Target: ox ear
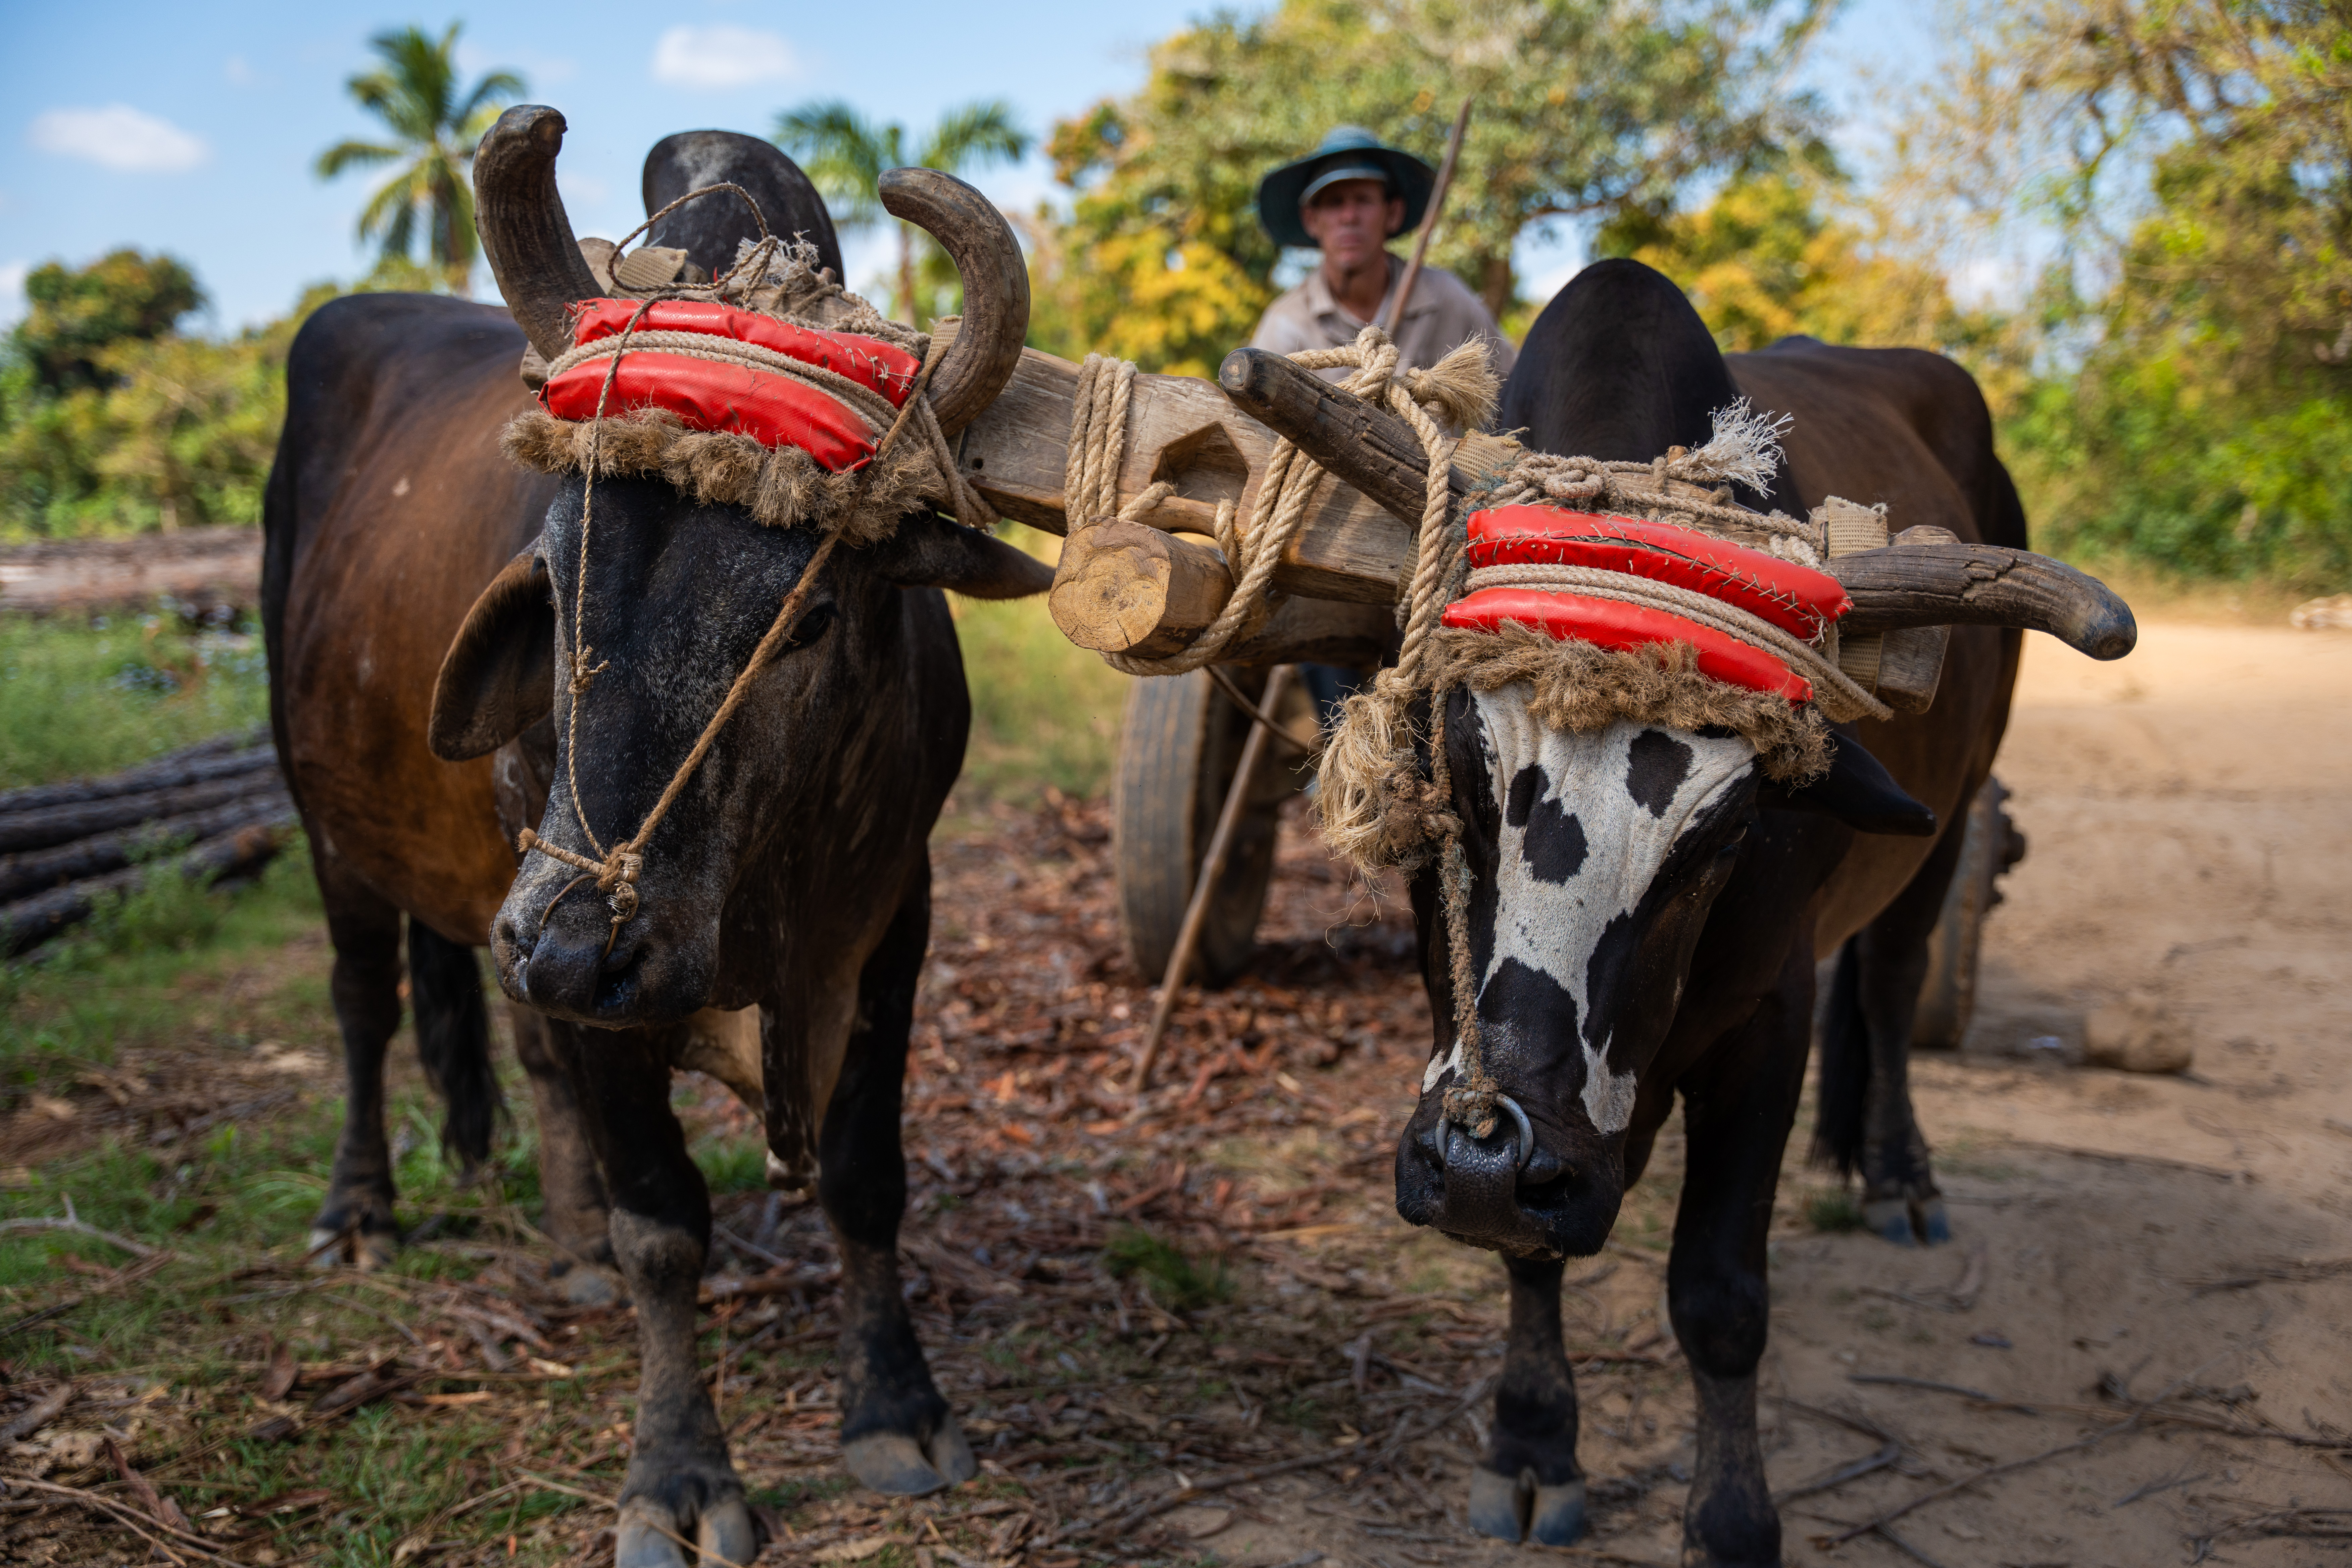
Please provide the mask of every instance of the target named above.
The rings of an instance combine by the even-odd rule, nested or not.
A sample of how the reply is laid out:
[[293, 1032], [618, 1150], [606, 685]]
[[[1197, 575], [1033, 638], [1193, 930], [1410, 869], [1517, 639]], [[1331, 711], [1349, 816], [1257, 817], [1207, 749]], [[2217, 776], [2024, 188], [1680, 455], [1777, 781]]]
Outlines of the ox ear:
[[1054, 569], [992, 533], [957, 524], [935, 514], [908, 515], [892, 539], [874, 546], [877, 569], [887, 580], [906, 587], [929, 586], [950, 590], [973, 598], [997, 600], [1019, 598], [1042, 593], [1053, 585]]
[[555, 617], [549, 576], [535, 542], [503, 567], [470, 608], [443, 662], [436, 681], [428, 727], [428, 746], [436, 756], [454, 763], [488, 754], [552, 712]]
[[1836, 817], [1860, 833], [1926, 837], [1935, 834], [1937, 820], [1932, 809], [1910, 796], [1878, 761], [1853, 736], [1841, 732], [1832, 734], [1832, 762], [1827, 773], [1810, 784], [1788, 788], [1767, 782], [1758, 802], [1766, 807], [1816, 812]]

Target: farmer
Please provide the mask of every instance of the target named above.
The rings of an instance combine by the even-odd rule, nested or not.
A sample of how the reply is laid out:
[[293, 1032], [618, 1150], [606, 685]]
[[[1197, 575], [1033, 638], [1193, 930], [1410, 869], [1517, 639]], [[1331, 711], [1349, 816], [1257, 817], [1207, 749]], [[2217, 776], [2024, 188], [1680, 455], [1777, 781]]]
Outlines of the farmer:
[[[1286, 353], [1350, 345], [1364, 326], [1382, 317], [1406, 265], [1386, 248], [1390, 241], [1416, 228], [1424, 217], [1434, 181], [1433, 170], [1416, 156], [1383, 144], [1361, 127], [1343, 126], [1333, 129], [1311, 153], [1270, 172], [1259, 184], [1258, 204], [1262, 223], [1279, 245], [1320, 250], [1320, 264], [1302, 283], [1278, 297], [1263, 315], [1251, 345]], [[1496, 374], [1507, 374], [1516, 354], [1481, 299], [1450, 273], [1424, 265], [1393, 334], [1405, 367], [1428, 367], [1465, 341], [1482, 339]], [[1342, 380], [1349, 372], [1338, 366], [1320, 372], [1327, 379]]]

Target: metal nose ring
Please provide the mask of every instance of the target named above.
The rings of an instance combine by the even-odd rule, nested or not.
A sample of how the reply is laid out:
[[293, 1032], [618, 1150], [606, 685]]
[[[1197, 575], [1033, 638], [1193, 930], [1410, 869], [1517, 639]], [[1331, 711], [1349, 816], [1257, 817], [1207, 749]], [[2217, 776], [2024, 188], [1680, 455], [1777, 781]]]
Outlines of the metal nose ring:
[[[1524, 1110], [1509, 1096], [1498, 1092], [1494, 1097], [1493, 1104], [1507, 1113], [1513, 1123], [1516, 1154], [1514, 1164], [1516, 1170], [1525, 1172], [1536, 1151], [1536, 1142], [1530, 1121]], [[1466, 1134], [1467, 1129], [1447, 1117], [1444, 1155], [1448, 1165], [1454, 1163], [1454, 1142], [1456, 1137]]]

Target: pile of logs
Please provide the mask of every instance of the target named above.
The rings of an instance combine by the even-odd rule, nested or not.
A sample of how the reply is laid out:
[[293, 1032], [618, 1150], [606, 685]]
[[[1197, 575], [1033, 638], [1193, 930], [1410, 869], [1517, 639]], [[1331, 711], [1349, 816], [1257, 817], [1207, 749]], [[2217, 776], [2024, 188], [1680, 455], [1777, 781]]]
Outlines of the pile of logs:
[[265, 730], [215, 738], [117, 774], [0, 793], [0, 957], [14, 957], [91, 916], [104, 895], [131, 890], [152, 877], [173, 872], [208, 883], [253, 875], [277, 853], [294, 822], [293, 808]]

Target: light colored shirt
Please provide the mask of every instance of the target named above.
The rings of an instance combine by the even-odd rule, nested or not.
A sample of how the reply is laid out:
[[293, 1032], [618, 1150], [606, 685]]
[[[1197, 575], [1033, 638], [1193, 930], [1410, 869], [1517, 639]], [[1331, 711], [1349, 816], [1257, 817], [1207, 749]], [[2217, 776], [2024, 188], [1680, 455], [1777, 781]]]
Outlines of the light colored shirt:
[[[1415, 282], [1413, 295], [1394, 334], [1402, 365], [1425, 369], [1473, 337], [1486, 341], [1491, 366], [1497, 375], [1508, 375], [1517, 354], [1480, 298], [1449, 272], [1424, 265]], [[1280, 295], [1265, 311], [1250, 346], [1287, 353], [1350, 345], [1366, 324], [1334, 299], [1319, 266], [1299, 285]], [[1407, 264], [1392, 254], [1388, 257], [1390, 281], [1376, 316], [1385, 312]], [[1326, 380], [1341, 381], [1351, 372], [1342, 366], [1318, 371]]]

